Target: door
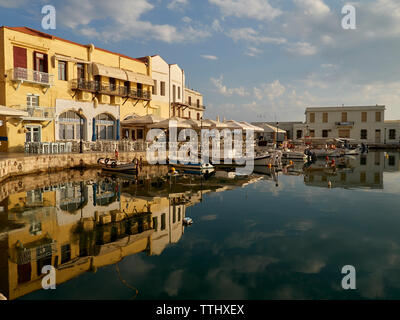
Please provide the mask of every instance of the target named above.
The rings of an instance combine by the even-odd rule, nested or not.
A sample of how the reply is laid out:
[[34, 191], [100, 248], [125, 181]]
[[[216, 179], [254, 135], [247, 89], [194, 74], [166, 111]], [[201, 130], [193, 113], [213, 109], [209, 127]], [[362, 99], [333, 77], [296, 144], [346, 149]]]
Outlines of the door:
[[38, 52], [34, 52], [34, 81], [45, 83], [49, 83], [49, 79], [47, 74], [48, 70], [48, 65], [47, 54], [42, 53]]
[[339, 132], [339, 138], [350, 138], [350, 130], [348, 129], [340, 129]]
[[26, 126], [26, 142], [41, 142], [41, 127], [39, 126]]
[[381, 141], [381, 129], [380, 131], [379, 129], [375, 131], [375, 143], [380, 143]]
[[15, 79], [27, 79], [27, 51], [25, 48], [17, 47], [13, 46], [13, 53], [14, 71], [14, 75]]

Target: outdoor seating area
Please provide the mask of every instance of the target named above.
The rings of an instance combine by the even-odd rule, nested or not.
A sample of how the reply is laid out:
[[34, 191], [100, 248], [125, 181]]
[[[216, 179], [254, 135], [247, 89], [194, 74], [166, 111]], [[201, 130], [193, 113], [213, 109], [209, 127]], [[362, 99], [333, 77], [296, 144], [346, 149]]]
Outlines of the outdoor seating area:
[[[130, 141], [126, 140], [118, 141], [103, 141], [99, 140], [94, 142], [90, 141], [82, 141], [82, 152], [115, 152], [116, 149], [120, 152], [141, 151], [145, 151], [147, 147], [147, 143], [142, 141]], [[57, 154], [76, 153], [80, 153], [80, 141], [60, 141], [58, 142], [29, 142], [25, 143], [25, 154]]]

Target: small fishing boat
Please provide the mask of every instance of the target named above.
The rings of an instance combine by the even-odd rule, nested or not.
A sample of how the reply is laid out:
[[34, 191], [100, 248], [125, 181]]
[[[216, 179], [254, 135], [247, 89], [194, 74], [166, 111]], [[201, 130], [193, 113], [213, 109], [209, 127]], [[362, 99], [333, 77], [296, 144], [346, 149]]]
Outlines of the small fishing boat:
[[191, 225], [193, 224], [193, 220], [189, 217], [185, 217], [183, 220], [183, 224], [186, 226]]
[[282, 152], [282, 159], [285, 160], [302, 161], [306, 162], [308, 158], [306, 154], [304, 154], [304, 152], [288, 150]]
[[116, 159], [104, 158], [99, 158], [97, 162], [101, 167], [103, 171], [119, 173], [132, 174], [137, 174], [138, 170], [138, 166], [137, 163], [133, 162], [130, 163], [126, 162], [121, 162]]

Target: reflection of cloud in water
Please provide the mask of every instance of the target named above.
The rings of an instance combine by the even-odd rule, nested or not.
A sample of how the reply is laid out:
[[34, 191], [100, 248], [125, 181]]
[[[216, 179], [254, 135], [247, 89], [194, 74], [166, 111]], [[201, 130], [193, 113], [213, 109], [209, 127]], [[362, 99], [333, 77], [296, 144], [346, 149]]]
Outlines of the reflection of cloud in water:
[[165, 282], [164, 289], [168, 294], [170, 296], [175, 296], [177, 295], [180, 288], [182, 287], [184, 270], [180, 269], [181, 270], [176, 270], [174, 271], [170, 274]]
[[203, 216], [199, 219], [202, 221], [213, 221], [217, 219], [217, 215], [206, 215], [204, 216]]

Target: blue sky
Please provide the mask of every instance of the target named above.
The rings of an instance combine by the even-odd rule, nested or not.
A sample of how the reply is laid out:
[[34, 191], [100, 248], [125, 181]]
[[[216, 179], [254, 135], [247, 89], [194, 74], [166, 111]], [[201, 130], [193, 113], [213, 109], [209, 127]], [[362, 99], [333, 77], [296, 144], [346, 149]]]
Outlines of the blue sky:
[[357, 0], [350, 2], [356, 9], [357, 30], [344, 30], [341, 25], [342, 15], [341, 8], [349, 2], [338, 0], [202, 0], [69, 0], [59, 1], [0, 0], [0, 17], [2, 25], [15, 26], [27, 26], [41, 30], [41, 7], [46, 4], [52, 4], [57, 10], [57, 28], [46, 32], [81, 43], [93, 43], [97, 46], [135, 57], [147, 55], [160, 54], [170, 63], [177, 63], [185, 69], [188, 87], [202, 91], [207, 109], [206, 116], [212, 118], [217, 116], [248, 121], [295, 121], [304, 120], [304, 108], [311, 106], [364, 105], [386, 104], [387, 108], [386, 119], [400, 119], [400, 82], [399, 77], [400, 57], [400, 0]]

